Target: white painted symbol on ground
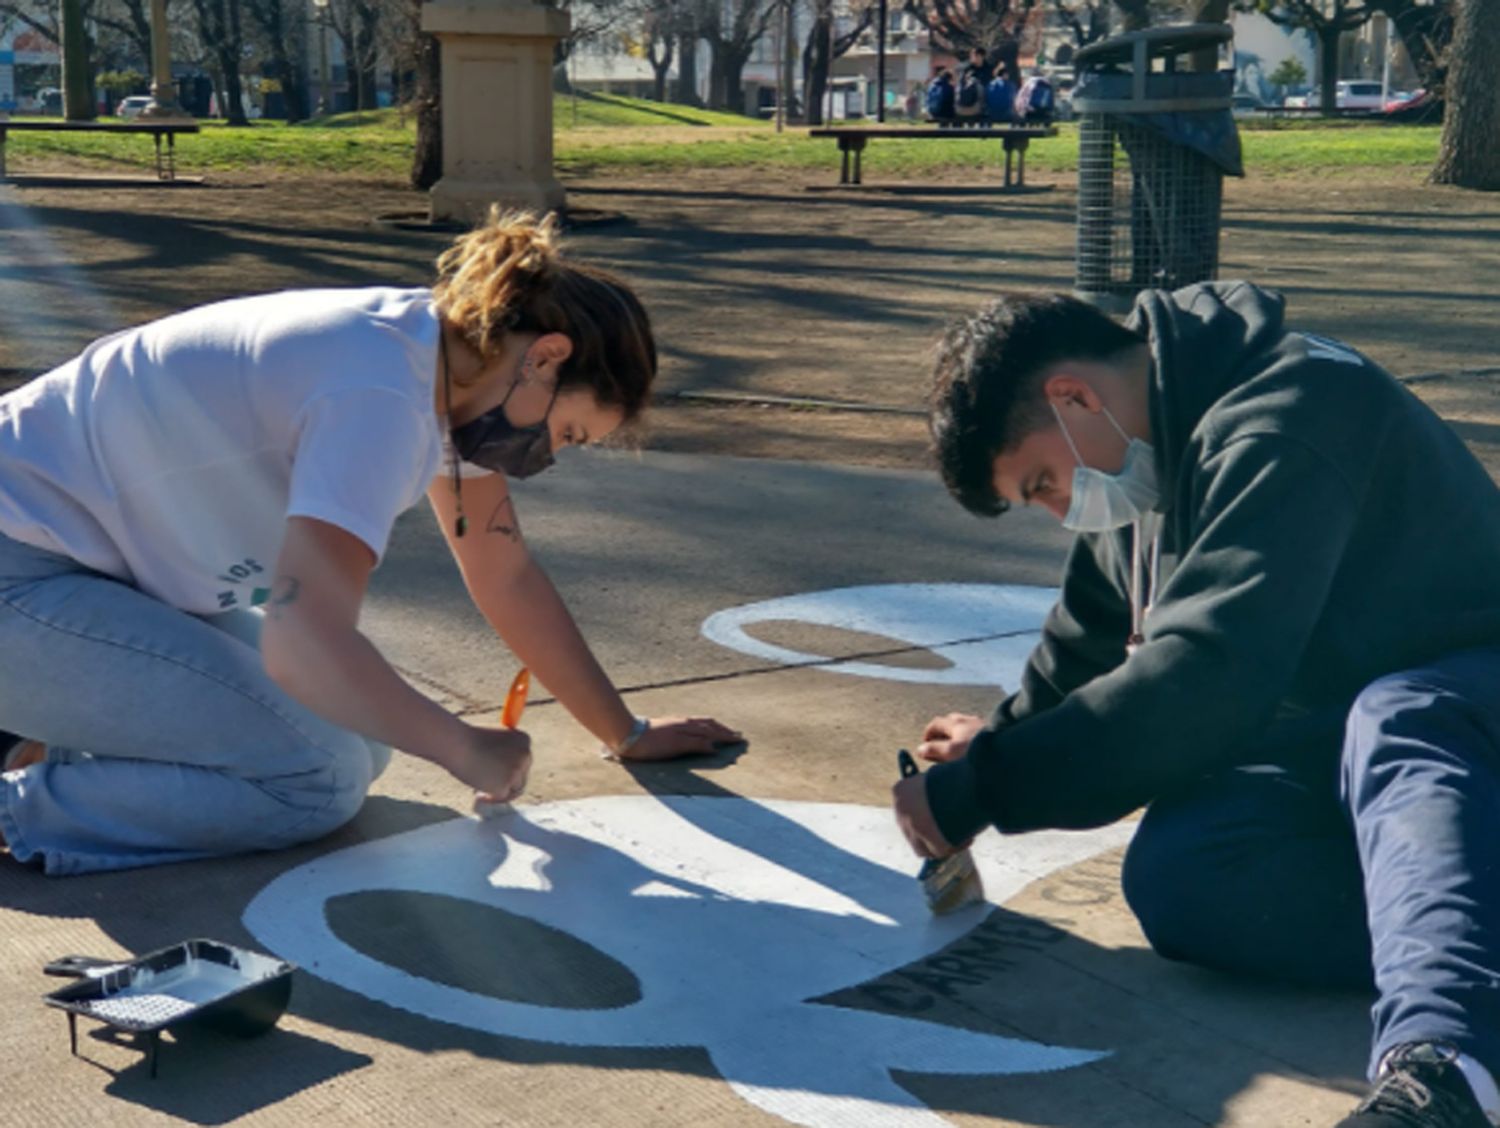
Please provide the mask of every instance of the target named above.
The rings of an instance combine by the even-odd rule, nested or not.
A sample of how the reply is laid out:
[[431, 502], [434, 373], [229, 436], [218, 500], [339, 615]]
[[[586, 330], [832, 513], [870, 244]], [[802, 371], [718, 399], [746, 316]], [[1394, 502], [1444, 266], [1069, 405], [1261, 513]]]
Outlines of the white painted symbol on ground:
[[[747, 1101], [794, 1124], [867, 1128], [931, 1128], [948, 1123], [894, 1082], [889, 1071], [998, 1075], [1060, 1070], [1098, 1059], [1106, 1052], [1044, 1045], [900, 1017], [808, 1002], [920, 960], [960, 938], [986, 917], [982, 905], [937, 919], [929, 915], [913, 877], [913, 860], [884, 808], [728, 798], [620, 796], [541, 804], [489, 822], [457, 819], [340, 851], [290, 871], [269, 884], [246, 909], [244, 924], [271, 950], [354, 992], [443, 1022], [543, 1042], [602, 1047], [704, 1046], [724, 1079]], [[640, 984], [640, 1001], [614, 1009], [564, 1009], [507, 1001], [423, 978], [361, 954], [330, 930], [324, 909], [330, 898], [376, 889], [441, 894], [495, 906], [580, 938], [631, 970]], [[1129, 826], [1084, 833], [1038, 833], [1004, 840], [985, 834], [974, 852], [992, 902], [1004, 902], [1032, 881], [1127, 841]]]
[[794, 665], [824, 660], [837, 656], [808, 654], [755, 639], [745, 629], [760, 623], [789, 621], [879, 635], [931, 650], [953, 664], [943, 669], [908, 668], [863, 661], [838, 662], [824, 667], [830, 672], [904, 682], [1015, 687], [1027, 658], [1037, 642], [1044, 619], [1057, 599], [1058, 589], [1017, 585], [951, 584], [897, 584], [861, 586], [806, 593], [727, 609], [710, 616], [700, 628], [705, 637], [728, 648], [763, 659]]

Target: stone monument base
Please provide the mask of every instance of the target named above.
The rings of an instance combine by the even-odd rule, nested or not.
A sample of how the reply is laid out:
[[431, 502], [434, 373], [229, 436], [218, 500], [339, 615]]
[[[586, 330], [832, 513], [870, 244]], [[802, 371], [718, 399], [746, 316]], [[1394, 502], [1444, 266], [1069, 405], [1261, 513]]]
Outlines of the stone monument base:
[[436, 221], [450, 221], [474, 226], [484, 221], [491, 205], [498, 203], [502, 209], [527, 209], [541, 214], [563, 208], [566, 197], [564, 187], [554, 178], [546, 176], [505, 181], [485, 180], [462, 180], [452, 176], [445, 176], [430, 189], [431, 220]]
[[568, 13], [525, 0], [433, 0], [422, 5], [422, 29], [436, 36], [440, 42], [443, 176], [430, 192], [432, 221], [473, 224], [484, 219], [492, 203], [543, 212], [562, 208], [566, 196], [553, 171], [552, 66], [556, 43], [569, 32]]

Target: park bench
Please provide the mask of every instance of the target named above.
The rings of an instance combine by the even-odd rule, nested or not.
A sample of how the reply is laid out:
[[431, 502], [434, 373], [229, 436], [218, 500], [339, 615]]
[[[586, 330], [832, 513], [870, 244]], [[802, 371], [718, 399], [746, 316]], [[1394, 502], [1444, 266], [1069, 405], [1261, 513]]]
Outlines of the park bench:
[[[155, 143], [155, 163], [157, 178], [162, 181], [175, 180], [175, 135], [200, 132], [200, 126], [192, 120], [108, 122], [88, 121], [31, 120], [20, 121], [0, 119], [0, 177], [6, 176], [5, 149], [8, 133], [15, 131], [38, 132], [90, 132], [124, 134], [151, 134]], [[164, 136], [166, 140], [165, 150], [162, 143]]]
[[871, 139], [878, 138], [895, 138], [907, 140], [1000, 140], [1003, 146], [1005, 157], [1005, 188], [1012, 187], [1012, 159], [1016, 161], [1015, 186], [1023, 186], [1025, 153], [1031, 139], [1057, 136], [1057, 127], [1049, 125], [1006, 125], [1002, 126], [956, 127], [937, 126], [919, 127], [838, 127], [816, 128], [809, 131], [811, 137], [830, 137], [837, 140], [842, 159], [840, 184], [862, 184], [861, 160], [863, 151]]

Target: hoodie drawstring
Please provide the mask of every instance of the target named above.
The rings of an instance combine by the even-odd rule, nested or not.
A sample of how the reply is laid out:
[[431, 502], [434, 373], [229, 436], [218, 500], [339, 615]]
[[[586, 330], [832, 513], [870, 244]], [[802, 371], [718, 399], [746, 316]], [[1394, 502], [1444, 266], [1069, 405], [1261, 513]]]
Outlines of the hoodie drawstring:
[[[1133, 654], [1144, 641], [1144, 624], [1156, 594], [1160, 558], [1161, 516], [1153, 513], [1135, 522], [1133, 528], [1130, 594], [1131, 610], [1131, 631], [1126, 643], [1127, 655]], [[1149, 534], [1151, 543], [1149, 562], [1144, 558], [1143, 541]], [[1146, 574], [1143, 578], [1143, 566]]]

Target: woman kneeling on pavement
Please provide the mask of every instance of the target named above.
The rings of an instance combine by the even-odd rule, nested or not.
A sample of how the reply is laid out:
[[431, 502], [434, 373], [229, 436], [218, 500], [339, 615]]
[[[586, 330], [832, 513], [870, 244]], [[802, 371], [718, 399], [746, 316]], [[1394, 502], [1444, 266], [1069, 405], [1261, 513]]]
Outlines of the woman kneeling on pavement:
[[523, 792], [532, 755], [525, 732], [465, 723], [410, 687], [357, 628], [362, 599], [398, 515], [427, 495], [475, 604], [513, 652], [612, 756], [647, 760], [705, 751], [738, 735], [708, 718], [639, 719], [627, 708], [521, 537], [507, 483], [551, 466], [554, 449], [599, 441], [643, 411], [658, 362], [647, 313], [623, 281], [562, 257], [552, 219], [498, 214], [440, 256], [435, 287], [295, 291], [243, 298], [186, 311], [94, 342], [78, 357], [0, 399], [0, 726], [13, 735], [0, 781], [0, 831], [13, 857], [58, 875], [110, 870], [290, 846], [328, 833], [352, 818], [395, 747], [437, 764], [487, 798], [508, 801]]

